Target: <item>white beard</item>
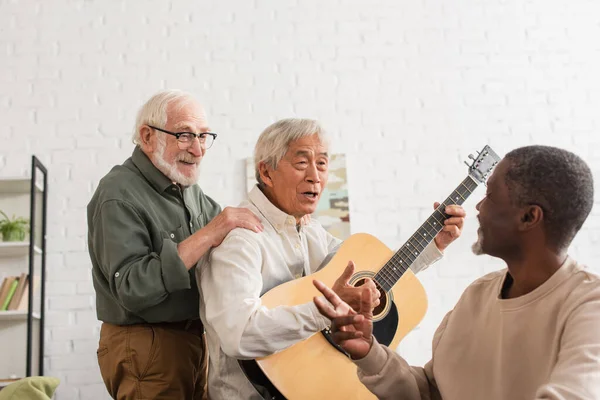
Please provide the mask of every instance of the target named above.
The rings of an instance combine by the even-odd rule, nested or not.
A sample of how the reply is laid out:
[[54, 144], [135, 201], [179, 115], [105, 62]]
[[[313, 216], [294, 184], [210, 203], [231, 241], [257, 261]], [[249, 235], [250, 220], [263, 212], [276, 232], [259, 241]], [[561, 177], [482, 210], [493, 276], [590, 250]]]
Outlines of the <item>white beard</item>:
[[480, 228], [477, 232], [478, 237], [476, 242], [471, 247], [473, 254], [477, 255], [481, 255], [485, 254], [482, 248], [483, 234]]
[[177, 168], [176, 164], [177, 160], [172, 163], [168, 163], [164, 158], [164, 153], [166, 149], [166, 141], [159, 138], [157, 142], [158, 143], [157, 148], [154, 154], [154, 160], [157, 168], [166, 176], [173, 181], [183, 186], [190, 186], [198, 182], [199, 174], [199, 166], [197, 166], [196, 171], [193, 175], [188, 177], [180, 172]]

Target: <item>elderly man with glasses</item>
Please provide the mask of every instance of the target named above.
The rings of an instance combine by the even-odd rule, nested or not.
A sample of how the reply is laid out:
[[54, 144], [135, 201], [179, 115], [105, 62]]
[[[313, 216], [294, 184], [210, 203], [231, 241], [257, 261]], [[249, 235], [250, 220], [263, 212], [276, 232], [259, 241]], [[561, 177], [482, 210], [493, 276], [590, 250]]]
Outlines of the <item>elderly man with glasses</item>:
[[97, 355], [102, 377], [111, 396], [116, 399], [206, 399], [207, 356], [203, 325], [199, 318], [199, 296], [195, 274], [195, 266], [211, 247], [219, 245], [231, 230], [238, 227], [260, 232], [263, 228], [259, 219], [248, 209], [227, 207], [222, 211], [218, 204], [204, 193], [197, 184], [199, 164], [218, 135], [210, 131], [204, 109], [193, 97], [183, 92], [170, 90], [158, 93], [147, 101], [138, 112], [133, 139], [136, 146], [131, 157], [122, 164], [114, 167], [100, 182], [88, 206], [88, 238], [98, 319], [103, 321]]

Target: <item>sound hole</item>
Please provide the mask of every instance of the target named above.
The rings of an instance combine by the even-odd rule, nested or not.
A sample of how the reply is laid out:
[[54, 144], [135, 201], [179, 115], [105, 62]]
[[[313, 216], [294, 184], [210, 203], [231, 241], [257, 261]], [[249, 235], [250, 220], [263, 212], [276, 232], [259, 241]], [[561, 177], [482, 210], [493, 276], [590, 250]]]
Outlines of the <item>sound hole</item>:
[[[387, 295], [384, 289], [383, 290], [379, 284], [375, 282], [375, 284], [380, 293], [380, 304], [376, 307], [374, 308], [373, 312], [373, 316], [375, 317], [381, 314], [386, 308], [388, 300]], [[366, 280], [365, 278], [360, 278], [362, 279], [357, 280], [354, 285], [356, 287], [361, 286], [365, 284]]]

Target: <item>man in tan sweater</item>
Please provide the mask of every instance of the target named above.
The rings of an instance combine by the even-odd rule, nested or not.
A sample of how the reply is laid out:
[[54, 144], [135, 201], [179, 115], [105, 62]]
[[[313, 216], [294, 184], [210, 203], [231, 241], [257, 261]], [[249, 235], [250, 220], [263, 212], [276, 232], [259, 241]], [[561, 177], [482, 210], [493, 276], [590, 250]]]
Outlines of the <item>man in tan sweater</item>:
[[567, 248], [587, 217], [593, 205], [593, 179], [589, 167], [577, 156], [564, 150], [543, 146], [529, 146], [513, 150], [501, 161], [489, 179], [486, 196], [477, 206], [479, 223], [478, 240], [473, 246], [474, 252], [500, 258], [506, 262], [507, 269], [489, 274], [477, 280], [468, 287], [453, 310], [446, 315], [434, 336], [432, 359], [423, 368], [410, 366], [395, 352], [377, 343], [372, 334], [372, 311], [365, 305], [357, 315], [320, 281], [314, 283], [334, 307], [317, 297], [315, 301], [321, 313], [331, 319], [334, 338], [355, 360], [361, 381], [380, 399], [516, 400], [600, 399], [600, 277], [590, 272], [567, 255]]

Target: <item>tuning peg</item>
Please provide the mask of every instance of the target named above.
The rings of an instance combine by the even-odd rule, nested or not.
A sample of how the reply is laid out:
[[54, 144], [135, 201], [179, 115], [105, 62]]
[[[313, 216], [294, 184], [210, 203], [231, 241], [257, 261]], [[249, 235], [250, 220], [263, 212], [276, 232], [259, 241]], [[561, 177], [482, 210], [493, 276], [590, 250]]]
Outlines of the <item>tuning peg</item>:
[[468, 165], [466, 166], [470, 168], [471, 167], [471, 163], [470, 165], [467, 161], [464, 161], [465, 165]]
[[474, 154], [469, 154], [468, 157], [473, 160], [477, 159], [472, 155]]

